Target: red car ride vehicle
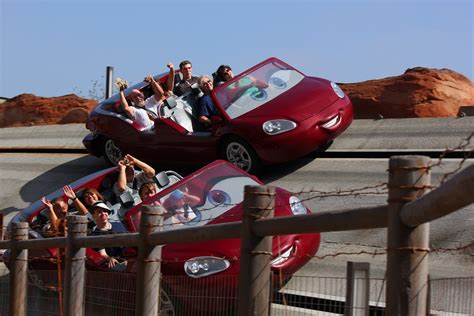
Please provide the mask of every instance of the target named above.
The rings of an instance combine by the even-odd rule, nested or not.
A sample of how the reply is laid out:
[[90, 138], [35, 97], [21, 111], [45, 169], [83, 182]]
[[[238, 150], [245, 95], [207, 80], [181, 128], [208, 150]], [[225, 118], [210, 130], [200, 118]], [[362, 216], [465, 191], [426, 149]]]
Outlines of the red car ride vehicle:
[[[251, 173], [257, 172], [262, 165], [284, 162], [298, 158], [326, 145], [345, 130], [352, 123], [353, 113], [351, 101], [336, 84], [325, 79], [307, 76], [291, 66], [276, 58], [269, 58], [219, 86], [214, 87], [211, 97], [219, 115], [212, 118], [212, 130], [198, 130], [198, 92], [194, 91], [179, 97], [171, 97], [159, 109], [159, 117], [154, 120], [154, 126], [146, 128], [117, 112], [115, 105], [119, 103], [119, 94], [115, 95], [99, 104], [90, 114], [86, 124], [91, 133], [84, 138], [83, 143], [91, 155], [104, 156], [109, 163], [116, 164], [124, 152], [149, 162], [168, 163], [205, 164], [219, 158], [224, 159]], [[128, 88], [125, 92], [127, 97], [133, 89], [139, 89], [146, 97], [153, 94], [150, 85], [145, 81]], [[250, 79], [263, 85], [249, 87], [245, 90], [239, 89]], [[156, 76], [161, 82], [166, 82], [167, 74]]]
[[[183, 179], [171, 170], [157, 174], [158, 193], [139, 203], [139, 197], [133, 196], [136, 205], [127, 204], [129, 200], [120, 198], [115, 202], [112, 196], [112, 186], [118, 176], [116, 167], [95, 173], [70, 184], [80, 198], [83, 187], [96, 187], [107, 201], [111, 201], [110, 208], [115, 211], [111, 214], [111, 220], [122, 222], [130, 233], [139, 231], [140, 214], [142, 204], [153, 205], [158, 202], [172, 215], [164, 219], [162, 230], [172, 230], [224, 223], [242, 221], [244, 185], [262, 185], [261, 181], [226, 161], [218, 160], [206, 166]], [[181, 309], [214, 312], [227, 308], [236, 302], [240, 264], [240, 238], [205, 242], [196, 242], [169, 244], [163, 246], [161, 271], [163, 275], [163, 287], [174, 304], [179, 304]], [[271, 268], [276, 277], [284, 276], [286, 280], [310, 260], [316, 253], [320, 244], [320, 233], [275, 236], [273, 239]], [[294, 216], [310, 213], [298, 197], [277, 186], [274, 216]], [[43, 238], [43, 230], [38, 219], [45, 210], [40, 200], [18, 213], [12, 221], [26, 221], [30, 223], [31, 230], [29, 238]], [[31, 268], [55, 270], [57, 266], [51, 259], [58, 255], [58, 249], [45, 249], [44, 251], [31, 253]], [[87, 248], [87, 269], [123, 273], [110, 271], [103, 259], [92, 249]], [[125, 249], [129, 262], [126, 273], [135, 273], [133, 258], [137, 254], [133, 248]], [[50, 199], [59, 197], [68, 200], [59, 189], [46, 197]], [[215, 304], [217, 292], [221, 300], [220, 304]], [[8, 234], [11, 229], [9, 224]]]

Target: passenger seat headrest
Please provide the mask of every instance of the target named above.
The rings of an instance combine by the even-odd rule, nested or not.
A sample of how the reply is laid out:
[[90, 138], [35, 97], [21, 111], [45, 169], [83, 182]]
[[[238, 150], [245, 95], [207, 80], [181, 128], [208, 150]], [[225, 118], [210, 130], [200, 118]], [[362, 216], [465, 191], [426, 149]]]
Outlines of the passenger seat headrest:
[[191, 89], [192, 93], [195, 97], [200, 97], [204, 94], [203, 93], [198, 84], [197, 83], [193, 83], [195, 84], [191, 85]]
[[176, 98], [173, 96], [171, 96], [164, 100], [165, 107], [166, 106], [170, 109], [174, 109], [172, 108], [176, 107], [177, 103]]
[[155, 177], [157, 184], [160, 187], [158, 188], [162, 188], [166, 186], [170, 183], [170, 180], [168, 176], [165, 171], [161, 171], [163, 172], [158, 173]]
[[127, 208], [132, 207], [134, 203], [134, 199], [132, 195], [129, 191], [125, 191], [125, 192], [121, 194], [119, 198], [121, 203]]

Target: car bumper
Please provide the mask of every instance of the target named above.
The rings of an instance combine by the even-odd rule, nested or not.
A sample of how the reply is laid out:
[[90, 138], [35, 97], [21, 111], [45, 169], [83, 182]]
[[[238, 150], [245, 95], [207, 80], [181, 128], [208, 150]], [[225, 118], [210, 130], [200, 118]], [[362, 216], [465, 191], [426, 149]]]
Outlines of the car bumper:
[[291, 276], [313, 258], [319, 248], [320, 242], [320, 233], [315, 233], [313, 234], [308, 234], [288, 235], [288, 239], [285, 243], [287, 247], [283, 247], [279, 250], [280, 256], [276, 257], [272, 259], [272, 270], [276, 275]]
[[[350, 126], [353, 119], [353, 109], [350, 101], [347, 97], [337, 101], [323, 111], [299, 123], [295, 129], [288, 132], [272, 136], [268, 136], [261, 140], [255, 148], [263, 163], [267, 164], [280, 163], [296, 159], [310, 153], [334, 139]], [[324, 127], [324, 123], [329, 121], [335, 119], [334, 125], [329, 127]], [[336, 115], [339, 115], [336, 121]]]
[[83, 144], [89, 154], [98, 157], [102, 156], [102, 153], [100, 145], [102, 140], [99, 134], [95, 133], [90, 133], [84, 137], [82, 141]]

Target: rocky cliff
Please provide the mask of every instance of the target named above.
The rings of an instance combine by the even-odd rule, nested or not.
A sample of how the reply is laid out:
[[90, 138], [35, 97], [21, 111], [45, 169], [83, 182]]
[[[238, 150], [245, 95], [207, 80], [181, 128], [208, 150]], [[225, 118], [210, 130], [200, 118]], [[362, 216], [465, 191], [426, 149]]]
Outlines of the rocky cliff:
[[89, 112], [98, 102], [82, 98], [73, 94], [57, 97], [41, 97], [30, 94], [22, 94], [8, 100], [0, 105], [0, 127], [30, 126], [75, 123], [82, 123], [86, 121]]
[[458, 115], [461, 107], [474, 106], [474, 84], [467, 77], [448, 69], [433, 69], [419, 67], [406, 70], [403, 75], [376, 80], [371, 80], [358, 83], [340, 84], [341, 88], [348, 94], [354, 106], [355, 118], [396, 118], [419, 117], [454, 117]]

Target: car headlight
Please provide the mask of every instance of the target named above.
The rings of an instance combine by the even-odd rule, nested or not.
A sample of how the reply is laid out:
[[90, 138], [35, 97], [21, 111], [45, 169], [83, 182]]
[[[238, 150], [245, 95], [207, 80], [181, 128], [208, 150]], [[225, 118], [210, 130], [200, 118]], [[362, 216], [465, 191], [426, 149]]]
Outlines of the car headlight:
[[273, 120], [267, 121], [262, 125], [264, 132], [270, 135], [274, 135], [288, 131], [293, 129], [297, 126], [296, 123], [288, 120], [280, 119], [282, 120]]
[[294, 215], [298, 215], [307, 214], [307, 212], [306, 208], [297, 196], [291, 196], [289, 199], [290, 208]]
[[230, 262], [228, 260], [216, 257], [206, 256], [204, 257], [195, 257], [190, 259], [185, 262], [184, 267], [185, 273], [189, 276], [195, 278], [199, 278], [217, 273], [226, 270], [230, 266]]
[[330, 83], [332, 88], [338, 97], [342, 99], [343, 97], [344, 99], [345, 93], [343, 91], [336, 83], [332, 82]]

